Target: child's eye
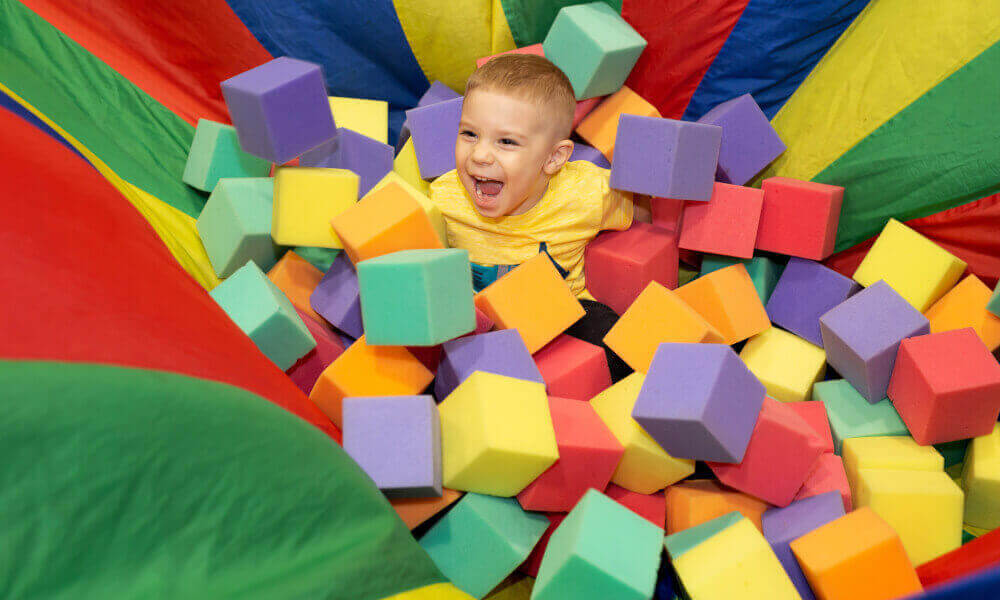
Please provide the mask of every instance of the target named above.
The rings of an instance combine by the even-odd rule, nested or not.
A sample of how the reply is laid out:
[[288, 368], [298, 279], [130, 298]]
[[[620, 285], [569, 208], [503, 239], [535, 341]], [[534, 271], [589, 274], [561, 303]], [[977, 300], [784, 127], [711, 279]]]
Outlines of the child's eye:
[[507, 145], [514, 146], [518, 145], [516, 141], [509, 138], [503, 138], [499, 140], [502, 145]]
[[476, 137], [474, 133], [468, 130], [462, 130], [460, 133], [461, 136], [469, 138], [474, 138]]

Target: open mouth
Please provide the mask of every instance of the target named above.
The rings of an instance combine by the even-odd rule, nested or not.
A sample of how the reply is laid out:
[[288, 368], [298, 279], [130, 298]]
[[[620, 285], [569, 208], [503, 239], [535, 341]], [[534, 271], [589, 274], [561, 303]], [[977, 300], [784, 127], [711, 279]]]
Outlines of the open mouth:
[[492, 206], [503, 189], [504, 184], [502, 181], [476, 176], [470, 176], [474, 179], [475, 197], [476, 203], [482, 206]]

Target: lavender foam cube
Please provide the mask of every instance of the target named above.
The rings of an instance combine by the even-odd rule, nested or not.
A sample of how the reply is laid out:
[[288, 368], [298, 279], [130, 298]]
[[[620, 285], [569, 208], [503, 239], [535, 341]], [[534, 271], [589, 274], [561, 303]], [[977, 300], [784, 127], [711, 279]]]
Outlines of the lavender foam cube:
[[[418, 102], [417, 107], [422, 107], [461, 97], [461, 95], [439, 81], [434, 81], [423, 95]], [[408, 122], [404, 121], [400, 134], [395, 147], [395, 153], [399, 152], [411, 136]]]
[[862, 395], [871, 403], [876, 403], [885, 398], [900, 342], [906, 338], [929, 333], [929, 321], [884, 281], [879, 281], [855, 294], [820, 317], [821, 332], [828, 363]]
[[822, 348], [823, 344], [819, 321], [820, 317], [861, 289], [860, 284], [814, 261], [793, 257], [790, 258], [767, 303], [766, 310], [772, 322]]
[[393, 169], [393, 147], [346, 128], [340, 128], [335, 138], [303, 154], [300, 160], [300, 166], [307, 167], [337, 168], [350, 170], [359, 176], [358, 198], [362, 197]]
[[360, 301], [360, 290], [357, 274], [353, 265], [344, 252], [340, 252], [313, 292], [310, 298], [311, 307], [327, 321], [340, 331], [356, 339], [363, 335], [363, 328]]
[[421, 178], [430, 179], [439, 176], [455, 168], [455, 146], [459, 130], [463, 97], [453, 99], [406, 111], [406, 120], [412, 137]]
[[336, 130], [328, 99], [322, 71], [319, 65], [286, 57], [280, 57], [221, 82], [222, 92], [240, 143], [242, 150], [277, 164], [282, 164], [328, 141], [335, 136]]
[[763, 112], [749, 93], [717, 105], [697, 121], [697, 123], [720, 126], [723, 130], [716, 177], [721, 182], [742, 186], [786, 150], [785, 146]]
[[442, 358], [436, 374], [435, 387], [435, 395], [439, 401], [443, 401], [453, 390], [475, 371], [482, 371], [545, 384], [544, 380], [521, 336], [515, 329], [506, 329], [468, 336], [448, 341], [442, 345]]
[[568, 161], [586, 160], [602, 168], [611, 169], [611, 163], [604, 156], [601, 152], [594, 148], [585, 144], [579, 143], [575, 143], [573, 151]]
[[731, 463], [741, 462], [761, 409], [766, 392], [765, 388], [730, 347], [718, 344], [662, 343], [656, 351], [632, 412], [633, 419], [672, 457]]

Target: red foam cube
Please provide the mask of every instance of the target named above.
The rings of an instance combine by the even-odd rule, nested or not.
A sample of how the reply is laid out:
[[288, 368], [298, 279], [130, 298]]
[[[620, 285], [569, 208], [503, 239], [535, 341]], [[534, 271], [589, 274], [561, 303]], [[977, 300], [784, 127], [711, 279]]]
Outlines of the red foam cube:
[[666, 496], [663, 490], [650, 494], [641, 494], [610, 483], [604, 493], [609, 497], [662, 529], [665, 527], [666, 511]]
[[712, 197], [706, 202], [689, 202], [685, 204], [678, 246], [683, 249], [742, 258], [752, 258], [757, 237], [758, 227], [763, 205], [763, 192], [758, 189], [716, 182], [713, 187]]
[[536, 577], [545, 551], [552, 534], [559, 525], [566, 517], [568, 513], [560, 512], [553, 512], [544, 514], [548, 519], [550, 524], [529, 555], [527, 559], [520, 565], [519, 570], [531, 577]]
[[824, 403], [818, 400], [812, 401], [790, 402], [785, 404], [798, 414], [816, 433], [818, 437], [817, 440], [823, 452], [830, 453], [834, 453], [834, 448], [833, 439], [827, 412]]
[[681, 231], [683, 209], [686, 201], [676, 199], [656, 197], [650, 197], [652, 224], [668, 231], [677, 232]]
[[916, 571], [922, 585], [927, 588], [964, 577], [971, 574], [1000, 564], [1000, 529], [995, 529], [951, 551], [917, 567]]
[[706, 463], [722, 483], [743, 492], [780, 507], [787, 506], [795, 497], [822, 451], [816, 442], [817, 436], [807, 423], [785, 404], [768, 397], [764, 401], [742, 462], [735, 464], [712, 462]]
[[589, 403], [565, 398], [549, 397], [549, 405], [560, 459], [516, 496], [524, 510], [541, 511], [570, 511], [589, 488], [605, 490], [624, 452], [623, 448]]
[[906, 338], [901, 342], [887, 393], [915, 441], [923, 446], [985, 435], [991, 432], [1000, 411], [1000, 365], [972, 327]]
[[564, 334], [563, 333], [532, 356], [547, 387], [548, 393], [554, 396], [584, 401], [588, 401], [602, 391], [611, 386], [611, 378], [605, 352], [603, 348]]
[[304, 393], [308, 395], [322, 372], [345, 351], [344, 347], [341, 341], [330, 329], [328, 325], [322, 324], [306, 313], [296, 308], [297, 313], [316, 341], [316, 347], [300, 359], [285, 372]]
[[678, 251], [676, 234], [648, 224], [636, 221], [628, 230], [603, 232], [586, 246], [584, 267], [587, 288], [596, 300], [605, 304], [618, 314], [622, 314], [652, 280], [670, 289], [677, 288], [678, 268]]
[[822, 454], [815, 462], [811, 471], [795, 497], [795, 501], [832, 491], [839, 491], [844, 505], [845, 512], [849, 513], [852, 509], [852, 496], [842, 458], [830, 452]]
[[477, 59], [476, 64], [477, 69], [496, 57], [508, 54], [527, 54], [540, 56], [544, 56], [543, 45], [539, 43], [495, 54], [483, 57]]
[[763, 206], [758, 229], [756, 247], [761, 250], [814, 260], [823, 260], [833, 253], [836, 237], [844, 191], [843, 187], [804, 181], [782, 177], [771, 177], [762, 182]]

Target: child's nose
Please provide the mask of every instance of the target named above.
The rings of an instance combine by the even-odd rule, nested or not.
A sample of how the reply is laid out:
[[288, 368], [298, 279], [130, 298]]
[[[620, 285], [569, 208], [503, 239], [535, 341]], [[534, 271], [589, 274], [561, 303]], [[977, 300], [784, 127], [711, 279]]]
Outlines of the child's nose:
[[492, 154], [486, 144], [478, 143], [473, 147], [472, 158], [473, 161], [479, 163], [488, 163], [492, 162]]

